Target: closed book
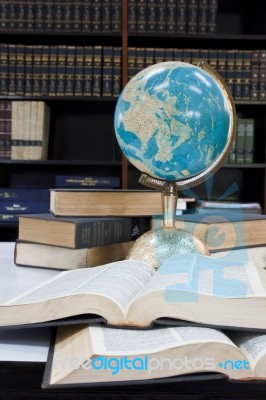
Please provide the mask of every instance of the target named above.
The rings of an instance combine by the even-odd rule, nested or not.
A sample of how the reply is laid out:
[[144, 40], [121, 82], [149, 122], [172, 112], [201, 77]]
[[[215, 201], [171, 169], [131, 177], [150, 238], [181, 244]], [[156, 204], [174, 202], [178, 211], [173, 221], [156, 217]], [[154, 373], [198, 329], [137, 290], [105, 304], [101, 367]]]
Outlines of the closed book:
[[187, 17], [187, 32], [190, 34], [196, 34], [198, 30], [198, 15], [199, 11], [198, 0], [188, 0]]
[[153, 190], [97, 190], [75, 189], [50, 189], [50, 208], [53, 214], [60, 216], [94, 216], [99, 215], [108, 216], [149, 216], [162, 213], [161, 193]]
[[108, 32], [110, 33], [112, 29], [112, 4], [111, 0], [102, 0], [102, 6], [101, 4], [102, 12], [102, 32]]
[[91, 15], [92, 21], [91, 26], [92, 32], [101, 32], [102, 28], [102, 13], [101, 0], [94, 0], [93, 3], [91, 10]]
[[6, 44], [0, 44], [0, 90], [2, 95], [7, 95], [8, 93], [8, 45]]
[[242, 99], [245, 100], [250, 100], [251, 98], [251, 51], [249, 50], [243, 50], [243, 64], [242, 83], [243, 83], [242, 88]]
[[51, 96], [55, 96], [56, 94], [56, 82], [57, 72], [58, 52], [58, 47], [56, 46], [49, 46], [49, 79], [48, 83], [49, 83], [48, 91], [48, 95]]
[[208, 32], [208, 26], [209, 0], [198, 0], [199, 9], [198, 12], [198, 33], [203, 34], [207, 34]]
[[17, 8], [17, 29], [23, 31], [25, 30], [26, 24], [26, 4], [25, 0], [16, 0]]
[[82, 0], [72, 0], [72, 30], [78, 32], [82, 31], [81, 30], [82, 22], [82, 14], [81, 16], [82, 8]]
[[234, 97], [235, 93], [235, 60], [236, 50], [230, 50], [227, 50], [226, 71], [226, 82], [227, 86], [230, 91], [232, 96]]
[[245, 141], [244, 158], [244, 162], [248, 164], [253, 163], [254, 161], [254, 137], [255, 123], [255, 119], [250, 118], [246, 118], [248, 119], [245, 119]]
[[66, 32], [71, 32], [72, 28], [73, 15], [72, 0], [64, 0], [62, 7], [63, 21], [62, 26], [62, 30]]
[[121, 62], [122, 64], [121, 56], [122, 58], [121, 51], [121, 47], [114, 47], [113, 50], [113, 78], [112, 91], [113, 97], [118, 97], [120, 94], [122, 86], [121, 77]]
[[166, 18], [166, 1], [164, 0], [157, 0], [157, 32], [160, 33], [166, 33], [166, 23], [167, 19]]
[[147, 6], [147, 1], [145, 0], [137, 0], [137, 32], [142, 33], [146, 33], [147, 31], [147, 11], [148, 13]]
[[[36, 0], [35, 3], [35, 9], [34, 7], [35, 15], [35, 24], [34, 29], [37, 31], [43, 32], [45, 29], [45, 5], [46, 1], [40, 0]], [[49, 3], [49, 0], [48, 1]]]
[[128, 47], [128, 80], [132, 79], [135, 76], [136, 72], [136, 48], [134, 47]]
[[[155, 33], [157, 30], [157, 0], [147, 0], [147, 19], [146, 17], [147, 23], [147, 32], [150, 33]], [[129, 15], [128, 18], [129, 20]]]
[[[82, 78], [83, 95], [86, 96], [92, 96], [93, 78], [93, 46], [85, 46], [85, 48], [77, 48], [77, 58], [76, 63], [77, 61], [78, 70], [76, 67], [76, 73], [80, 73], [81, 74], [77, 76], [78, 80]], [[75, 81], [76, 85], [77, 83], [77, 88], [79, 88], [80, 84], [79, 82]], [[81, 54], [83, 50], [84, 54]], [[81, 64], [82, 61], [82, 66]]]
[[173, 34], [176, 33], [176, 20], [177, 4], [176, 0], [167, 0], [167, 11], [166, 9], [167, 24], [166, 29], [167, 33]]
[[[92, 28], [92, 7], [91, 0], [83, 0], [81, 7], [81, 31], [86, 32], [91, 32]], [[106, 3], [107, 0], [105, 0]]]
[[68, 96], [72, 96], [74, 95], [75, 83], [75, 56], [76, 50], [75, 46], [67, 46], [66, 49], [66, 55], [65, 76], [65, 83], [64, 94]]
[[41, 201], [37, 202], [33, 201], [0, 201], [0, 213], [3, 214], [14, 214], [45, 213], [49, 211], [49, 202], [47, 201]]
[[[137, 31], [137, 0], [128, 0], [128, 32], [131, 33], [136, 33]], [[155, 22], [156, 24], [156, 21]]]
[[34, 46], [33, 51], [33, 72], [32, 70], [33, 75], [32, 82], [32, 94], [36, 96], [40, 96], [41, 94], [41, 77], [42, 79], [41, 72], [42, 46]]
[[55, 217], [50, 213], [34, 214], [20, 216], [19, 221], [19, 230], [18, 239], [24, 241], [42, 244], [58, 246], [62, 247], [79, 249], [118, 243], [125, 242], [137, 239], [140, 235], [146, 232], [150, 226], [150, 218], [136, 217], [109, 217], [77, 218], [71, 218]]
[[16, 47], [16, 67], [15, 78], [16, 94], [19, 95], [24, 95], [25, 91], [24, 83], [25, 73], [25, 46], [19, 43]]
[[244, 162], [245, 156], [245, 119], [243, 118], [238, 118], [237, 124], [236, 137], [236, 163], [241, 164], [245, 163]]
[[16, 265], [22, 266], [33, 267], [48, 268], [64, 270], [71, 270], [79, 268], [89, 268], [108, 263], [124, 259], [133, 243], [133, 241], [124, 242], [100, 246], [96, 246], [91, 248], [76, 249], [72, 249], [51, 245], [47, 245], [35, 243], [29, 243], [20, 241], [16, 241], [15, 248], [14, 261]]
[[35, 17], [36, 9], [35, 9], [37, 1], [31, 0], [27, 0], [25, 3], [25, 29], [29, 31], [34, 31], [35, 27]]
[[242, 100], [243, 96], [243, 61], [244, 63], [243, 56], [243, 51], [238, 49], [235, 53], [235, 67], [234, 86], [234, 99], [237, 100]]
[[266, 216], [253, 213], [248, 213], [239, 211], [219, 210], [212, 209], [208, 214], [188, 214], [176, 217], [176, 227], [179, 228], [184, 229], [192, 233], [200, 239], [204, 241], [210, 251], [225, 249], [232, 249], [241, 247], [260, 246], [266, 245]]
[[9, 44], [8, 47], [8, 94], [11, 95], [15, 95], [16, 93], [16, 55], [17, 51], [16, 49], [16, 45], [12, 44]]
[[188, 0], [178, 0], [177, 3], [177, 16], [176, 29], [176, 33], [181, 34], [185, 34], [187, 31], [187, 4]]
[[251, 55], [251, 100], [255, 101], [259, 99], [259, 74], [260, 54], [260, 50], [257, 50], [253, 49]]
[[266, 50], [260, 50], [259, 61], [259, 100], [261, 101], [265, 101], [266, 99]]
[[19, 202], [23, 201], [36, 202], [40, 201], [47, 202], [49, 201], [49, 190], [47, 189], [28, 189], [6, 188], [0, 188], [0, 202], [5, 201], [13, 201]]
[[113, 68], [113, 58], [112, 60], [113, 54], [113, 50], [112, 46], [104, 46], [103, 49], [103, 59], [102, 80], [102, 96], [107, 97], [112, 96], [112, 92]]
[[62, 30], [63, 32], [63, 6], [64, 0], [56, 0], [54, 3], [54, 28], [59, 34]]
[[45, 0], [44, 5], [44, 30], [48, 32], [50, 32], [54, 30], [54, 19], [55, 7], [54, 0]]
[[49, 53], [50, 49], [49, 46], [42, 45], [41, 64], [41, 95], [47, 96], [49, 93]]
[[208, 33], [211, 34], [216, 34], [217, 32], [217, 25], [218, 7], [218, 0], [209, 0], [208, 19]]
[[112, 32], [115, 33], [119, 33], [121, 32], [122, 20], [122, 0], [112, 0]]
[[66, 67], [67, 46], [59, 46], [58, 49], [57, 67], [56, 74], [56, 95], [59, 96], [65, 96]]
[[25, 95], [31, 96], [32, 94], [33, 74], [33, 46], [29, 45], [25, 46], [25, 80], [24, 85]]

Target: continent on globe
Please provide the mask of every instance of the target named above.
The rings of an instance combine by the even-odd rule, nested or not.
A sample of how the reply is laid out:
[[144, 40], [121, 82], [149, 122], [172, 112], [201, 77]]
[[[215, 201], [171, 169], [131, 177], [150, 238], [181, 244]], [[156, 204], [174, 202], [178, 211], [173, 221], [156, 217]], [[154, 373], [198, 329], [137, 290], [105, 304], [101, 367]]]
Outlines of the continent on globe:
[[219, 82], [211, 75], [197, 66], [182, 62], [175, 61], [155, 64], [141, 71], [128, 82], [121, 94], [116, 105], [114, 126], [117, 139], [122, 151], [129, 161], [139, 170], [153, 177], [165, 180], [172, 181], [187, 179], [202, 173], [214, 163], [223, 151], [228, 141], [230, 129], [230, 104]]

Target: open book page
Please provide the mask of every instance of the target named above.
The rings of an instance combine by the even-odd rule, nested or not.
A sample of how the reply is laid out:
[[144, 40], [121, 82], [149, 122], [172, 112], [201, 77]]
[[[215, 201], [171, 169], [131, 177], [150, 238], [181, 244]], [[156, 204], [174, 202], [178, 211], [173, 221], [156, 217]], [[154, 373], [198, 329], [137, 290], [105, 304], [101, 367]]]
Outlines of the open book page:
[[266, 296], [266, 292], [260, 278], [254, 262], [251, 261], [244, 265], [232, 264], [228, 261], [218, 260], [212, 257], [195, 254], [180, 254], [182, 255], [172, 256], [164, 262], [150, 281], [143, 289], [141, 293], [142, 294], [152, 291], [163, 289], [174, 289], [182, 291], [193, 292], [206, 295], [230, 298], [238, 298], [258, 296]]
[[266, 334], [255, 333], [251, 332], [241, 332], [234, 331], [230, 332], [227, 332], [233, 342], [239, 347], [241, 351], [245, 354], [249, 361], [251, 368], [255, 369], [256, 365], [262, 357], [266, 356]]
[[100, 324], [90, 325], [89, 327], [92, 345], [92, 350], [94, 354], [99, 354], [107, 356], [116, 355], [125, 355], [148, 354], [189, 344], [206, 342], [208, 343], [212, 342], [225, 343], [235, 347], [232, 341], [221, 331], [209, 328], [197, 327], [154, 327], [153, 329], [141, 331], [137, 330], [113, 329]]
[[11, 305], [26, 304], [44, 301], [53, 298], [72, 296], [79, 294], [87, 294], [91, 293], [105, 296], [111, 299], [115, 302], [123, 309], [129, 301], [137, 295], [137, 294], [149, 281], [155, 272], [153, 268], [143, 262], [131, 260], [125, 260], [89, 269], [80, 269], [61, 273], [37, 287], [25, 292], [1, 305]]

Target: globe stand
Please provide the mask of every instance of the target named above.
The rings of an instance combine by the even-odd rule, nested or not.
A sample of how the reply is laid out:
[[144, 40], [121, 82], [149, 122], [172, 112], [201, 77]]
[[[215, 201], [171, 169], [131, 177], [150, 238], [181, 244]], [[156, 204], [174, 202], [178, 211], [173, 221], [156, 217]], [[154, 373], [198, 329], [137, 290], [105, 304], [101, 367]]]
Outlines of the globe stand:
[[209, 251], [203, 242], [197, 237], [183, 229], [176, 228], [175, 223], [178, 194], [178, 186], [177, 182], [171, 181], [166, 181], [153, 178], [148, 175], [143, 173], [140, 178], [139, 182], [154, 189], [161, 190], [162, 198], [162, 217], [163, 215], [162, 229], [155, 229], [147, 232], [135, 241], [126, 258], [129, 259], [138, 259], [148, 263], [157, 269], [164, 260], [173, 255], [183, 253], [198, 253], [206, 255], [209, 255]]

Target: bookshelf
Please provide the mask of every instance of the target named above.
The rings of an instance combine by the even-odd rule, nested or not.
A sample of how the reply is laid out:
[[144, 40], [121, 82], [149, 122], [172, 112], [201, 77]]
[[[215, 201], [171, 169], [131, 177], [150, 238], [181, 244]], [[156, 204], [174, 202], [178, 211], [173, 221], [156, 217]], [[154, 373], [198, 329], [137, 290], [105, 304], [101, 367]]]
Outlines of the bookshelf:
[[[0, 91], [0, 101], [8, 100], [13, 101], [42, 100], [51, 108], [48, 155], [47, 160], [37, 160], [33, 161], [0, 159], [0, 186], [10, 188], [50, 188], [55, 186], [55, 175], [110, 176], [120, 177], [121, 187], [132, 189], [145, 187], [138, 184], [139, 172], [125, 160], [116, 142], [113, 126], [113, 116], [118, 95], [132, 73], [131, 57], [132, 49], [137, 49], [141, 56], [134, 59], [134, 73], [147, 65], [170, 57], [187, 61], [200, 57], [209, 56], [210, 50], [223, 51], [228, 55], [233, 53], [235, 59], [239, 52], [248, 52], [250, 57], [255, 49], [261, 55], [265, 50], [266, 30], [265, 26], [266, 6], [264, 0], [255, 0], [251, 3], [247, 0], [210, 0], [214, 9], [211, 18], [208, 13], [209, 2], [201, 0], [205, 16], [197, 10], [196, 16], [201, 22], [201, 31], [195, 30], [195, 1], [191, 0], [184, 1], [148, 0], [139, 2], [140, 7], [136, 7], [136, 0], [118, 0], [113, 2], [92, 0], [54, 1], [28, 1], [25, 10], [22, 6], [25, 1], [0, 1], [0, 45], [14, 46], [22, 45], [26, 48], [61, 49], [72, 47], [93, 50], [100, 47], [103, 53], [108, 48], [121, 49], [119, 64], [114, 66], [114, 52], [111, 57], [112, 75], [116, 74], [116, 91], [103, 91], [107, 71], [101, 68], [99, 73], [92, 75], [92, 85], [96, 75], [101, 75], [98, 81], [102, 87], [102, 91], [65, 94], [58, 89], [55, 93], [34, 93], [30, 94]], [[228, 193], [227, 199], [242, 201], [258, 201], [266, 212], [266, 100], [263, 96], [265, 82], [263, 75], [258, 87], [262, 93], [255, 99], [244, 99], [238, 96], [235, 102], [239, 119], [254, 119], [254, 152], [252, 162], [243, 163], [228, 162], [214, 175], [211, 198], [216, 199]], [[0, 241], [10, 236], [8, 230], [15, 229], [16, 224], [0, 222]], [[184, 16], [179, 8], [184, 4], [188, 4], [187, 16], [191, 21], [189, 31], [182, 31], [182, 20]], [[208, 197], [206, 185], [200, 185], [192, 189], [196, 196], [204, 199]], [[172, 21], [173, 11], [178, 19], [169, 28], [165, 21]], [[152, 19], [157, 12], [158, 23], [151, 28]], [[0, 56], [0, 83], [3, 76], [2, 60]], [[164, 51], [164, 59], [155, 52]], [[263, 72], [264, 64], [260, 63], [259, 73]], [[136, 24], [131, 25], [135, 11]], [[212, 24], [206, 24], [206, 19], [211, 19]], [[193, 50], [193, 54], [188, 55], [188, 50]], [[116, 16], [108, 20], [108, 15]], [[147, 51], [152, 48], [152, 56]], [[143, 11], [145, 23], [143, 27]], [[238, 189], [232, 192], [232, 187]]]

